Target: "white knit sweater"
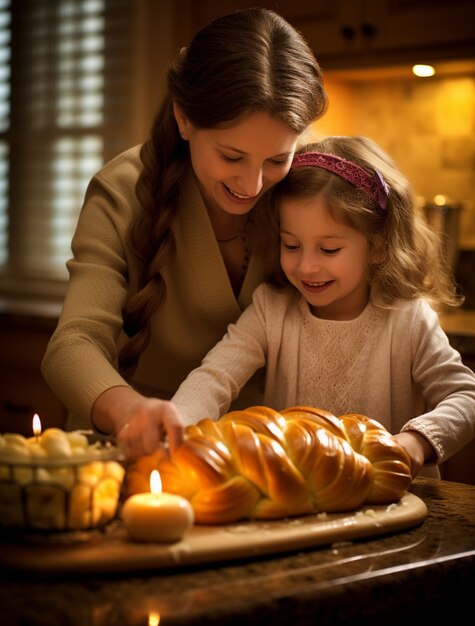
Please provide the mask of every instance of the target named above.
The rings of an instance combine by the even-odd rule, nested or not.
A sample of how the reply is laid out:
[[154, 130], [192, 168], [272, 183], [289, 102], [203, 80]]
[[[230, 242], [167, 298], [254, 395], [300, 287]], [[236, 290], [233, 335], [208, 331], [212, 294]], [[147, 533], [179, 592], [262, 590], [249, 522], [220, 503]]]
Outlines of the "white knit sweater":
[[392, 433], [410, 429], [419, 431], [430, 441], [436, 451], [439, 464], [475, 437], [475, 374], [461, 362], [460, 355], [451, 346], [439, 323], [437, 315], [425, 300], [401, 301], [389, 310], [377, 309], [370, 303], [358, 318], [348, 321], [336, 321], [320, 319], [312, 315], [306, 302], [295, 290], [279, 292], [264, 284], [254, 291], [253, 301], [235, 324], [229, 325], [226, 335], [207, 355], [199, 368], [193, 371], [179, 388], [173, 399], [190, 424], [204, 417], [217, 418], [228, 410], [230, 403], [254, 371], [266, 364], [265, 404], [278, 410], [295, 405], [308, 405], [328, 410], [337, 415], [349, 412], [362, 413], [378, 420]]

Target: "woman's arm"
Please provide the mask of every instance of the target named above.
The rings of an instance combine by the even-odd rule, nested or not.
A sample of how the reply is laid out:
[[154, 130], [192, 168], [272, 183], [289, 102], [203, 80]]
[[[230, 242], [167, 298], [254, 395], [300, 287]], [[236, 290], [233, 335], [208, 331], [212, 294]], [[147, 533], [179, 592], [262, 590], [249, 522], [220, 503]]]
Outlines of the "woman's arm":
[[[127, 231], [137, 203], [133, 204], [133, 185], [136, 178], [136, 163], [139, 158], [126, 155], [118, 158], [90, 182], [72, 243], [73, 258], [68, 261], [69, 279], [68, 289], [58, 326], [49, 343], [42, 364], [42, 372], [46, 381], [58, 398], [78, 420], [89, 421], [93, 404], [101, 393], [110, 388], [127, 384], [116, 368], [119, 339], [123, 324], [122, 310], [131, 286], [130, 282], [137, 271], [127, 260], [126, 243]], [[112, 181], [129, 177], [129, 185], [119, 189], [113, 186]]]
[[91, 420], [94, 426], [101, 431], [116, 434], [118, 441], [124, 444], [132, 458], [151, 453], [162, 444], [164, 439], [168, 442], [171, 453], [182, 443], [184, 426], [178, 411], [172, 402], [154, 398], [148, 398], [143, 396], [129, 387], [118, 386], [107, 390], [100, 395], [93, 407]]

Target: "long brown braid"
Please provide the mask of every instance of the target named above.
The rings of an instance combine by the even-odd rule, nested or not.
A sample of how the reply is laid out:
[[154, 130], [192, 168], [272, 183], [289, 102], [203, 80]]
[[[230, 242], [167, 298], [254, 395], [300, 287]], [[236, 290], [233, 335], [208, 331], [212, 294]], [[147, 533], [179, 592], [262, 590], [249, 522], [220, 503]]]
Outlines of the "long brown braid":
[[327, 105], [321, 70], [310, 48], [300, 34], [277, 13], [258, 7], [234, 12], [216, 19], [196, 34], [187, 50], [183, 48], [169, 68], [167, 84], [168, 92], [153, 125], [150, 137], [141, 150], [142, 171], [136, 184], [136, 194], [142, 208], [130, 229], [130, 245], [143, 267], [138, 292], [130, 296], [123, 309], [124, 329], [129, 339], [119, 355], [119, 369], [126, 378], [131, 378], [141, 353], [150, 339], [149, 319], [166, 298], [166, 288], [162, 275], [163, 266], [175, 251], [175, 242], [170, 228], [176, 214], [180, 185], [190, 166], [188, 144], [180, 138], [173, 112], [173, 102], [177, 104], [188, 120], [197, 128], [211, 128], [238, 120], [251, 113], [263, 111], [287, 124], [292, 131], [300, 133], [323, 114]]
[[[135, 255], [140, 259], [142, 268], [139, 290], [129, 298], [123, 309], [124, 331], [131, 339], [124, 347], [119, 356], [119, 369], [125, 377], [132, 375], [142, 350], [146, 347], [150, 337], [148, 321], [154, 312], [166, 296], [166, 286], [161, 274], [161, 270], [169, 257], [175, 250], [175, 242], [170, 227], [175, 213], [179, 184], [189, 165], [186, 144], [182, 141], [173, 140], [171, 130], [177, 134], [174, 118], [164, 124], [164, 119], [173, 117], [171, 100], [168, 99], [164, 104], [153, 126], [150, 140], [143, 144], [140, 155], [143, 167], [136, 186], [136, 194], [143, 210], [132, 224], [130, 232], [130, 243]], [[164, 172], [161, 177], [155, 176], [158, 171]]]

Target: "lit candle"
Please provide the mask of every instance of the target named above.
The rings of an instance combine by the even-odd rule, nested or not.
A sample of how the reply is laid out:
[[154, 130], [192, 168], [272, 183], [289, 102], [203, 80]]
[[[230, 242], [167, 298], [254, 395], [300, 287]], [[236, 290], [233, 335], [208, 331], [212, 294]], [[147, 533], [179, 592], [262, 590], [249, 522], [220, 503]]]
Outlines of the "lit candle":
[[130, 538], [137, 541], [164, 542], [169, 543], [179, 541], [194, 523], [194, 513], [191, 505], [187, 499], [177, 495], [162, 492], [161, 480], [158, 471], [154, 470], [151, 474], [150, 481], [151, 493], [141, 493], [130, 496], [125, 502], [122, 508], [122, 519], [128, 534]]
[[159, 614], [155, 612], [151, 612], [149, 615], [148, 620], [148, 626], [158, 626], [160, 621], [160, 616]]
[[33, 432], [37, 442], [39, 441], [39, 437], [42, 431], [41, 422], [38, 414], [34, 414], [32, 424]]

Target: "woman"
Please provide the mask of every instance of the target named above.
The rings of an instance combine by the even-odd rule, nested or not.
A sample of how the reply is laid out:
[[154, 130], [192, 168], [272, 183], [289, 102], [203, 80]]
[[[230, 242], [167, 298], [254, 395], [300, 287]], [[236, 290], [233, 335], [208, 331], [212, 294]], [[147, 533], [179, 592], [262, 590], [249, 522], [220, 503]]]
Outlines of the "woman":
[[[169, 68], [167, 92], [147, 142], [116, 157], [90, 183], [72, 244], [73, 257], [68, 263], [70, 279], [62, 314], [43, 361], [42, 372], [49, 385], [71, 413], [69, 427], [87, 426], [118, 435], [134, 456], [152, 452], [166, 434], [172, 449], [181, 442], [182, 424], [175, 408], [169, 401], [182, 381], [250, 302], [254, 289], [265, 277], [266, 253], [251, 244], [260, 238], [259, 205], [266, 192], [287, 174], [300, 136], [324, 112], [327, 101], [320, 68], [304, 39], [280, 15], [262, 8], [251, 8], [220, 17], [197, 33], [187, 49], [183, 49]], [[253, 380], [241, 395], [241, 405], [259, 402], [258, 379]]]

